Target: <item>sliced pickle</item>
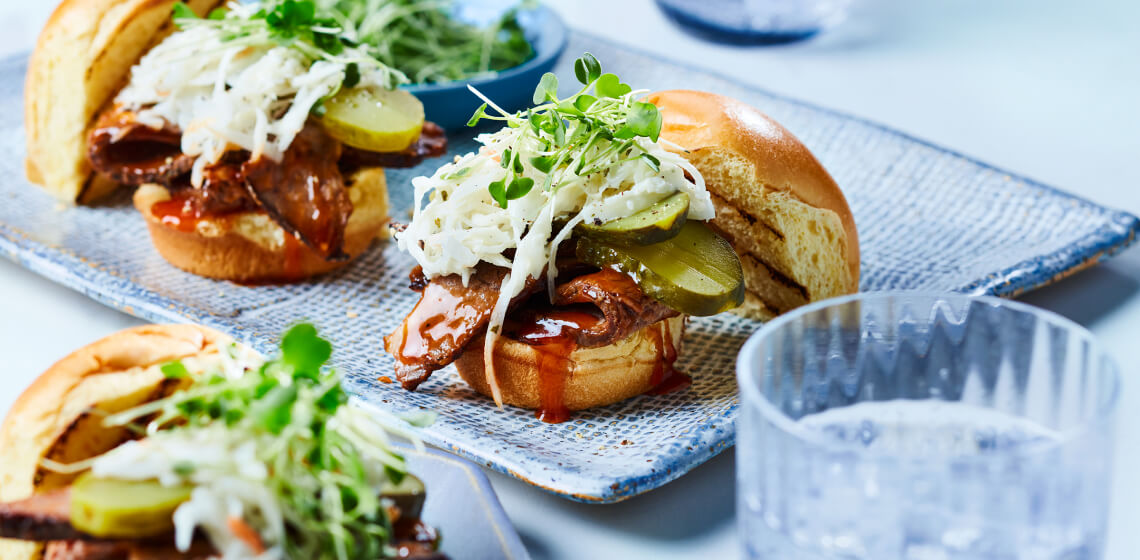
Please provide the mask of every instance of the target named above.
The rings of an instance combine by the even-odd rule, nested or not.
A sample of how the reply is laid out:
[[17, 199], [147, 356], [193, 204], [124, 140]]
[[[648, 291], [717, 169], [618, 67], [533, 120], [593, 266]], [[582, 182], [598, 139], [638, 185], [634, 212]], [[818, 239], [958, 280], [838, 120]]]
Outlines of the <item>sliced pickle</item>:
[[653, 245], [624, 247], [603, 243], [590, 238], [581, 238], [578, 242], [576, 252], [580, 260], [598, 267], [612, 267], [631, 275], [645, 293], [673, 309], [689, 315], [704, 316], [716, 314], [740, 306], [744, 297], [744, 285], [742, 268], [739, 258], [729, 243], [701, 222], [687, 221], [676, 237]]
[[161, 535], [174, 529], [173, 516], [176, 507], [190, 499], [192, 486], [167, 487], [154, 480], [139, 481], [104, 478], [98, 478], [88, 473], [77, 478], [71, 489], [71, 523], [78, 530], [97, 538], [122, 539], [142, 538]]
[[408, 519], [419, 519], [426, 497], [426, 488], [422, 481], [414, 475], [407, 474], [400, 483], [383, 491], [382, 497], [391, 499], [399, 509], [401, 518]]
[[576, 233], [609, 244], [620, 246], [650, 245], [670, 239], [678, 235], [686, 221], [689, 205], [689, 197], [687, 193], [677, 192], [632, 215], [598, 224], [582, 224], [576, 227]]
[[348, 145], [364, 150], [376, 152], [391, 152], [404, 150], [419, 137], [424, 123], [424, 108], [419, 100], [406, 91], [359, 87], [341, 91], [324, 103], [325, 112], [321, 120], [328, 134]]

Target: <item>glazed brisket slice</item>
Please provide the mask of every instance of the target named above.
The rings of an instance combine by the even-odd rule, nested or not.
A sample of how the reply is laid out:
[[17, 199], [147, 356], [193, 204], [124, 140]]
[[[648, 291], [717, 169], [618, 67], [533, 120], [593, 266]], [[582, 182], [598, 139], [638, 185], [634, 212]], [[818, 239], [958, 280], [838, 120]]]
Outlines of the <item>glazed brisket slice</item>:
[[[500, 287], [508, 269], [481, 262], [470, 277], [467, 286], [463, 285], [462, 278], [455, 274], [437, 277], [425, 283], [415, 279], [423, 274], [412, 271], [413, 286], [421, 286], [422, 298], [397, 330], [385, 338], [385, 349], [396, 358], [395, 375], [405, 389], [414, 390], [435, 371], [452, 363], [464, 350], [470, 341], [482, 334], [486, 328], [498, 297]], [[527, 298], [541, 286], [536, 279], [530, 279], [523, 292], [512, 301], [512, 305]]]
[[[385, 349], [396, 358], [395, 374], [405, 389], [414, 390], [434, 372], [450, 364], [464, 352], [468, 344], [485, 332], [507, 269], [480, 262], [465, 288], [459, 275], [448, 275], [426, 280], [419, 266], [412, 270], [411, 289], [422, 292], [421, 300], [394, 333], [385, 338]], [[666, 318], [677, 316], [678, 312], [647, 296], [628, 275], [609, 269], [590, 269], [584, 274], [569, 274], [573, 279], [557, 286], [553, 306], [544, 292], [545, 281], [531, 280], [522, 294], [513, 299], [508, 310], [508, 320], [514, 325], [542, 320], [546, 315], [567, 307], [586, 308], [600, 319], [572, 333], [578, 346], [588, 348], [604, 346], [622, 340], [644, 327]], [[580, 272], [583, 268], [576, 263], [559, 263], [563, 276], [569, 271]]]
[[216, 554], [212, 547], [200, 539], [196, 540], [189, 551], [183, 553], [173, 548], [172, 539], [130, 540], [99, 540], [78, 530], [71, 525], [70, 488], [63, 488], [10, 503], [0, 503], [0, 538], [42, 542], [46, 542], [44, 560], [155, 560], [164, 559], [181, 560], [206, 559]]
[[[44, 550], [44, 560], [204, 560], [217, 557], [217, 551], [203, 538], [195, 538], [187, 552], [178, 551], [173, 544], [173, 535], [158, 538], [105, 540], [94, 538], [74, 528], [70, 521], [71, 511], [70, 492], [67, 487], [9, 503], [0, 503], [0, 538], [47, 543]], [[403, 558], [418, 560], [446, 560], [446, 556], [433, 550], [433, 544], [438, 538], [435, 530], [418, 519], [399, 519], [394, 525], [393, 544]]]
[[444, 130], [438, 125], [427, 120], [423, 126], [420, 137], [407, 148], [398, 152], [372, 152], [359, 149], [349, 146], [345, 146], [340, 159], [340, 165], [343, 170], [349, 171], [362, 167], [407, 168], [416, 166], [426, 158], [432, 158], [444, 155], [447, 149], [447, 140]]
[[329, 261], [345, 260], [349, 256], [343, 252], [345, 231], [353, 208], [343, 177], [337, 165], [342, 145], [326, 133], [322, 127], [310, 121], [295, 138], [279, 163], [267, 158], [252, 159], [242, 165], [241, 174], [254, 200], [282, 227]]
[[[575, 329], [574, 334], [578, 347], [591, 348], [606, 346], [622, 340], [643, 328], [664, 319], [677, 316], [679, 313], [645, 294], [629, 275], [610, 269], [603, 269], [597, 272], [580, 276], [557, 286], [554, 307], [571, 306], [577, 304], [589, 304], [599, 309], [603, 320], [583, 329]], [[541, 319], [540, 311], [534, 319]]]
[[70, 493], [68, 487], [36, 495], [25, 499], [8, 503], [0, 503], [0, 538], [40, 541], [88, 539], [88, 537], [74, 528], [70, 523], [71, 511]]
[[120, 183], [135, 186], [147, 183], [167, 184], [190, 171], [195, 158], [183, 154], [181, 148], [181, 133], [175, 128], [154, 129], [138, 122], [135, 113], [117, 108], [101, 114], [88, 140], [88, 159], [95, 170]]
[[220, 161], [204, 168], [202, 188], [192, 187], [188, 178], [195, 159], [181, 152], [181, 132], [173, 127], [154, 129], [138, 122], [136, 113], [115, 106], [100, 116], [88, 140], [88, 159], [95, 170], [121, 183], [134, 186], [149, 183], [164, 185], [183, 201], [185, 213], [214, 216], [263, 209], [277, 223], [327, 260], [335, 261], [349, 258], [343, 251], [345, 231], [352, 207], [343, 175], [365, 166], [412, 167], [427, 157], [437, 157], [446, 152], [447, 143], [444, 131], [435, 123], [425, 122], [420, 137], [407, 148], [399, 152], [379, 153], [346, 147], [328, 135], [317, 121], [310, 119], [290, 145], [280, 162], [265, 158], [252, 159], [248, 152], [240, 150], [231, 151]]
[[188, 175], [171, 182], [167, 187], [171, 192], [173, 197], [183, 201], [184, 213], [196, 216], [222, 216], [234, 213], [256, 211], [260, 209], [259, 203], [254, 199], [246, 185], [241, 166], [249, 159], [249, 154], [243, 150], [226, 153], [222, 160], [203, 169], [203, 188], [195, 188], [191, 185]]
[[217, 553], [209, 543], [197, 538], [186, 552], [179, 551], [173, 544], [166, 542], [132, 541], [128, 540], [112, 541], [54, 541], [47, 544], [44, 551], [44, 560], [205, 560], [217, 558]]

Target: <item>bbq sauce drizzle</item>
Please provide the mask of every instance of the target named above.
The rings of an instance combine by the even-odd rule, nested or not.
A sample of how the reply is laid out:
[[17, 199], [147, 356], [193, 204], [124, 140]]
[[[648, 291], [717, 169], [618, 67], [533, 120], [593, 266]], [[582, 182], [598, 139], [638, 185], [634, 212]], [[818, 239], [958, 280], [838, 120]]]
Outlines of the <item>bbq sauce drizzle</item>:
[[[575, 364], [571, 356], [578, 347], [576, 340], [578, 332], [589, 329], [602, 320], [591, 313], [568, 309], [554, 309], [535, 317], [521, 326], [513, 338], [532, 346], [538, 354], [539, 405], [535, 412], [535, 418], [547, 423], [561, 423], [570, 419], [571, 413], [565, 402], [565, 389], [568, 378], [573, 375]], [[643, 328], [654, 344], [657, 356], [650, 380], [652, 387], [646, 394], [661, 395], [684, 389], [691, 384], [691, 378], [674, 367], [677, 359], [677, 354], [669, 322], [665, 319]]]

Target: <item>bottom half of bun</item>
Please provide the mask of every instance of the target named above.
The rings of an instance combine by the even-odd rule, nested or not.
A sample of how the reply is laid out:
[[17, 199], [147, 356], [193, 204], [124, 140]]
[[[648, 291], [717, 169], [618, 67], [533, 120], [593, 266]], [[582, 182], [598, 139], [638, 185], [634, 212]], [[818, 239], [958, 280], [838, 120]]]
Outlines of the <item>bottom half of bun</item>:
[[385, 236], [389, 219], [389, 204], [383, 168], [367, 168], [356, 172], [346, 181], [353, 209], [346, 228], [343, 249], [351, 259], [340, 261], [327, 261], [309, 247], [296, 241], [264, 212], [245, 212], [198, 220], [193, 230], [187, 231], [166, 225], [152, 211], [153, 205], [170, 199], [171, 193], [162, 186], [150, 184], [141, 186], [134, 194], [134, 205], [145, 218], [154, 246], [165, 259], [176, 267], [201, 276], [246, 283], [294, 281], [329, 272], [344, 265], [364, 252], [374, 240]]
[[[504, 403], [528, 409], [544, 408], [559, 400], [566, 410], [574, 411], [615, 403], [647, 392], [655, 388], [671, 368], [669, 357], [680, 351], [685, 325], [685, 315], [658, 321], [613, 344], [595, 348], [574, 348], [564, 360], [558, 355], [552, 356], [541, 346], [533, 346], [503, 337], [498, 338], [493, 351], [496, 378]], [[455, 364], [460, 376], [476, 391], [489, 397], [491, 393], [484, 367], [484, 337], [473, 340]]]

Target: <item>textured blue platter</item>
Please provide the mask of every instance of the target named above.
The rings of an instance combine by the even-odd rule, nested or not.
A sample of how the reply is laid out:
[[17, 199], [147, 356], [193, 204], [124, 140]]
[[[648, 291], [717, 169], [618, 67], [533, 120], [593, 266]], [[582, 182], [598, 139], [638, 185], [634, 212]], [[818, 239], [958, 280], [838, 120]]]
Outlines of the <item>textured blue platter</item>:
[[[96, 207], [67, 208], [24, 180], [21, 90], [24, 60], [10, 59], [0, 69], [0, 252], [42, 275], [128, 313], [156, 321], [197, 322], [228, 332], [261, 350], [271, 351], [284, 327], [303, 319], [317, 323], [336, 342], [335, 362], [347, 373], [350, 389], [366, 402], [395, 411], [436, 410], [440, 420], [419, 432], [423, 440], [574, 500], [615, 502], [668, 483], [733, 444], [737, 399], [733, 365], [739, 346], [760, 325], [728, 314], [689, 322], [679, 367], [695, 378], [689, 390], [660, 397], [644, 397], [578, 414], [573, 420], [556, 426], [536, 422], [529, 410], [500, 410], [467, 388], [451, 368], [439, 372], [415, 394], [377, 380], [392, 373], [392, 359], [381, 350], [381, 337], [394, 329], [417, 300], [405, 285], [412, 260], [389, 244], [379, 245], [352, 266], [312, 282], [286, 286], [248, 287], [198, 278], [173, 268], [154, 252], [141, 219], [124, 196]], [[832, 173], [849, 198], [860, 233], [864, 290], [915, 289], [1012, 296], [1084, 268], [1131, 243], [1140, 227], [1137, 217], [1102, 207], [877, 125], [746, 87], [694, 69], [662, 61], [580, 33], [571, 33], [566, 53], [555, 68], [564, 83], [573, 83], [572, 60], [583, 51], [594, 52], [606, 67], [637, 87], [702, 89], [736, 97], [763, 109], [796, 133]], [[409, 178], [432, 170], [439, 162], [428, 162], [416, 169], [388, 172], [395, 218], [404, 218], [411, 201]], [[463, 153], [475, 148], [470, 135], [452, 135], [452, 152]]]
[[429, 449], [419, 452], [407, 447], [404, 451], [411, 472], [423, 480], [427, 489], [427, 499], [424, 506], [423, 519], [429, 524], [439, 529], [442, 539], [441, 550], [452, 558], [469, 560], [528, 560], [529, 555], [510, 522], [486, 476], [476, 465], [452, 455]]

